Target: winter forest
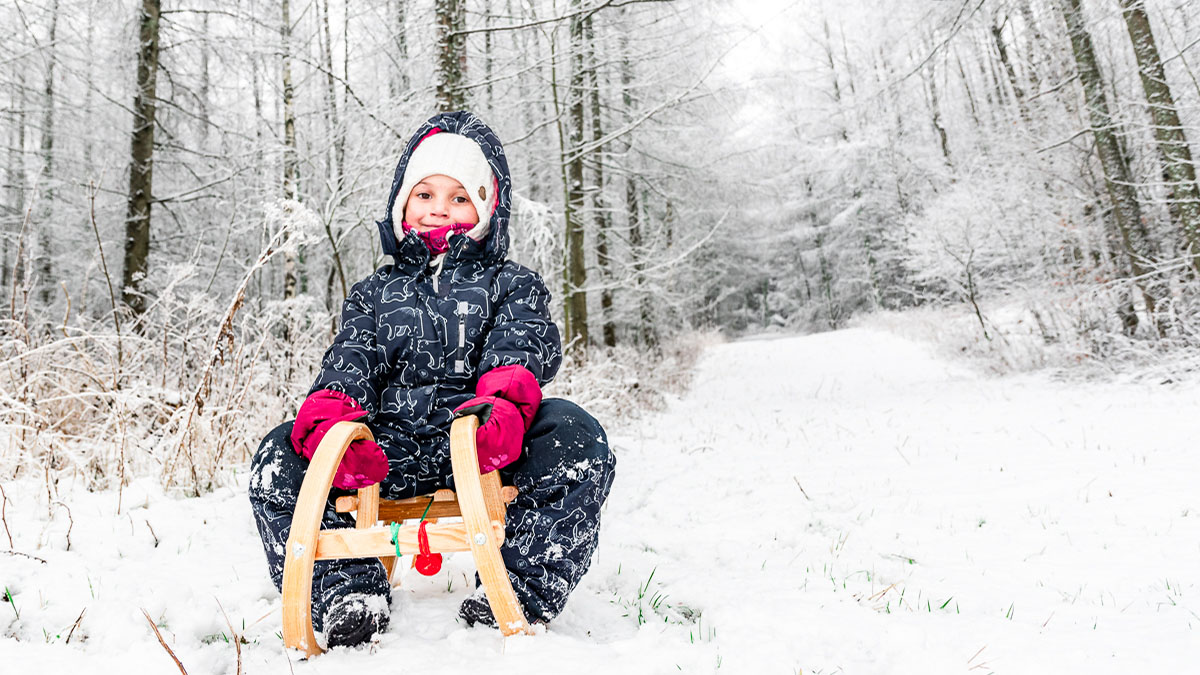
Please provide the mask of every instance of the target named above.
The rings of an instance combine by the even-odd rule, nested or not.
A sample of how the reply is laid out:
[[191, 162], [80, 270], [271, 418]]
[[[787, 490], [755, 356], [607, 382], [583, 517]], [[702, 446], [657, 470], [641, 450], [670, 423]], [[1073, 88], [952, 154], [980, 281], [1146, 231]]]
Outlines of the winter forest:
[[[25, 548], [13, 544], [18, 512], [65, 529], [77, 493], [112, 495], [107, 514], [123, 514], [148, 492], [202, 498], [236, 486], [262, 434], [297, 412], [337, 326], [349, 286], [387, 262], [377, 235], [398, 157], [411, 133], [436, 111], [473, 110], [503, 138], [514, 179], [511, 258], [539, 271], [549, 286], [568, 361], [548, 394], [574, 398], [614, 423], [661, 410], [691, 387], [698, 355], [717, 341], [843, 331], [873, 317], [919, 317], [945, 348], [993, 376], [1051, 371], [1071, 380], [1149, 369], [1159, 381], [1186, 379], [1200, 361], [1200, 35], [1200, 0], [335, 0], [0, 0], [0, 473], [10, 548], [38, 556], [36, 526]], [[703, 634], [693, 615], [681, 610], [657, 620]], [[213, 671], [235, 672], [215, 656], [193, 656]], [[27, 592], [17, 620], [38, 604]]]

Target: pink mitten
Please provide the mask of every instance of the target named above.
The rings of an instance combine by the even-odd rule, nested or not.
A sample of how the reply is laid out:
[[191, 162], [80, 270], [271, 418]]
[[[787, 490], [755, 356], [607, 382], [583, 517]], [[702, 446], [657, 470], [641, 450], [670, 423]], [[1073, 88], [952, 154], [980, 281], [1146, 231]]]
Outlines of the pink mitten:
[[476, 447], [481, 473], [487, 473], [512, 463], [520, 456], [525, 429], [525, 425], [517, 406], [505, 399], [497, 396], [474, 397], [455, 410], [457, 416], [476, 415], [480, 420], [480, 425], [476, 433]]
[[376, 442], [359, 438], [351, 443], [334, 475], [332, 486], [346, 490], [357, 490], [380, 482], [386, 478], [389, 470], [389, 465], [385, 454]]
[[[359, 420], [368, 414], [353, 398], [334, 390], [321, 390], [310, 395], [298, 411], [291, 435], [291, 440], [295, 451], [310, 461], [327, 432], [338, 422]], [[332, 484], [340, 489], [354, 490], [380, 482], [388, 475], [387, 459], [381, 448], [375, 442], [364, 439], [352, 441], [335, 473]]]
[[509, 365], [492, 369], [480, 377], [476, 389], [476, 397], [499, 396], [514, 404], [520, 412], [526, 432], [530, 426], [543, 398], [540, 386], [532, 373], [525, 367], [518, 365]]

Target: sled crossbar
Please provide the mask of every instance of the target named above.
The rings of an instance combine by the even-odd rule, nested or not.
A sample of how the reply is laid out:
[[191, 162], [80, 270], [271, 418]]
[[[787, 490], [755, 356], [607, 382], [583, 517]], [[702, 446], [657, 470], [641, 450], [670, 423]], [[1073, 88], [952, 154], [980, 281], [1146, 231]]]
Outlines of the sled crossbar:
[[[315, 560], [341, 559], [355, 557], [381, 557], [394, 556], [398, 548], [401, 553], [414, 555], [420, 552], [417, 539], [418, 525], [408, 525], [400, 528], [394, 544], [388, 527], [380, 526], [364, 529], [324, 530], [318, 536]], [[448, 553], [471, 551], [466, 525], [462, 522], [429, 524], [426, 529], [431, 550]], [[492, 520], [493, 535], [499, 542], [504, 540], [504, 525]]]
[[[399, 500], [380, 500], [378, 508], [378, 518], [382, 521], [400, 522], [400, 521], [425, 517], [430, 518], [455, 517], [461, 514], [460, 506], [453, 490], [441, 489], [430, 495]], [[335, 501], [335, 508], [338, 513], [349, 513], [359, 510], [360, 499], [356, 496], [342, 496]], [[500, 496], [505, 505], [517, 497], [517, 489], [512, 486], [502, 486]], [[433, 500], [431, 505], [430, 500], [431, 495]]]

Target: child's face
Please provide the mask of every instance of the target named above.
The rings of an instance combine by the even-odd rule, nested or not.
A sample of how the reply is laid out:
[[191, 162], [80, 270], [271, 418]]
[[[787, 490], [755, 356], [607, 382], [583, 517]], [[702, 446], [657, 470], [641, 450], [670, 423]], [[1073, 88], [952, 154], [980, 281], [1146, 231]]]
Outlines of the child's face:
[[444, 175], [434, 175], [424, 179], [413, 188], [404, 210], [404, 220], [417, 231], [425, 231], [453, 224], [478, 224], [479, 218], [474, 206], [465, 188], [456, 180]]

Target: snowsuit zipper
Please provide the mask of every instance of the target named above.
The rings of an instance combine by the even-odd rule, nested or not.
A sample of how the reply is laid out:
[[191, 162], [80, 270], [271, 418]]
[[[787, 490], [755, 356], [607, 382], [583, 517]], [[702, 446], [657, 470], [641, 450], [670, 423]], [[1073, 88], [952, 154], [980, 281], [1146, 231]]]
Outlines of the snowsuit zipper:
[[445, 255], [443, 254], [434, 259], [430, 264], [429, 271], [433, 289], [435, 294], [439, 292], [439, 277], [442, 271], [445, 259]]
[[467, 302], [461, 300], [457, 302], [456, 313], [458, 317], [458, 327], [457, 344], [454, 362], [454, 372], [460, 374], [465, 372], [465, 360], [464, 358], [465, 344], [466, 317], [469, 310]]

